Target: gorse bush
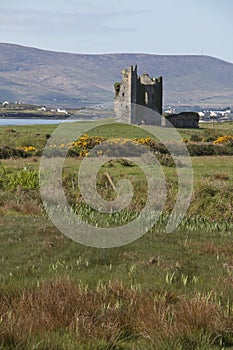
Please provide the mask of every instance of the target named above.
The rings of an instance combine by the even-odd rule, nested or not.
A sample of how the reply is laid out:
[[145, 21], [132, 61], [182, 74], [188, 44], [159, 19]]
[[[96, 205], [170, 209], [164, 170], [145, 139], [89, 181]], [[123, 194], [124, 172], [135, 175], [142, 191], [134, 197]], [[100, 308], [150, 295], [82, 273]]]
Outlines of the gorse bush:
[[22, 150], [26, 153], [31, 153], [31, 154], [36, 151], [36, 147], [32, 146], [20, 146], [16, 149]]
[[[46, 151], [46, 156], [49, 157], [58, 156], [62, 156], [64, 148], [68, 148], [68, 156], [93, 157], [97, 156], [120, 157], [138, 157], [147, 152], [147, 149], [152, 152], [156, 154], [156, 158], [159, 160], [162, 165], [169, 166], [174, 166], [174, 162], [168, 151], [164, 145], [153, 140], [149, 137], [137, 139], [120, 138], [116, 138], [106, 139], [105, 137], [97, 136], [90, 136], [85, 134], [74, 142], [66, 144], [57, 144], [59, 145], [52, 144]], [[179, 146], [173, 145], [173, 147], [179, 149]], [[182, 149], [180, 152], [182, 153]]]
[[220, 135], [220, 131], [213, 129], [205, 129], [202, 136], [202, 141], [205, 142], [212, 142], [218, 138], [221, 134]]
[[88, 155], [89, 151], [97, 145], [105, 141], [106, 139], [103, 137], [94, 136], [90, 136], [86, 134], [85, 134], [76, 141], [71, 144], [71, 153], [77, 154], [78, 155], [82, 157], [84, 157]]
[[17, 149], [6, 146], [1, 146], [0, 149], [0, 159], [5, 159], [17, 157], [21, 157], [23, 158], [27, 156], [23, 149]]
[[[101, 136], [90, 136], [86, 133], [74, 142], [66, 144], [51, 144], [46, 150], [46, 156], [49, 157], [60, 156], [64, 154], [64, 148], [68, 151], [67, 155], [72, 156], [87, 157], [85, 156], [96, 155], [119, 156], [119, 154], [127, 156], [139, 156], [147, 150], [142, 148], [145, 147], [157, 155], [164, 165], [172, 166], [173, 162], [169, 159], [169, 152], [165, 145], [149, 137], [139, 138], [108, 138]], [[189, 143], [187, 138], [182, 139], [187, 145], [188, 150], [191, 156], [208, 155], [233, 155], [233, 136], [227, 135], [223, 136], [219, 136], [218, 133], [211, 133], [207, 130], [205, 135], [202, 137], [202, 141], [208, 140], [209, 143], [200, 143], [201, 139], [201, 136], [196, 134], [191, 134], [190, 140], [193, 143]], [[24, 146], [18, 146], [15, 148], [4, 146], [0, 148], [0, 159], [15, 157], [41, 156], [43, 149], [36, 147], [33, 145], [26, 145]], [[182, 154], [182, 149], [179, 143], [173, 143], [171, 146], [176, 155]], [[167, 155], [164, 162], [161, 156], [165, 154]], [[141, 148], [136, 148], [137, 145], [141, 145]]]
[[225, 144], [230, 143], [228, 144], [233, 144], [233, 136], [229, 135], [223, 135], [225, 136], [220, 136], [212, 143], [215, 144]]
[[198, 142], [202, 141], [202, 137], [199, 135], [195, 134], [191, 134], [190, 139], [191, 142]]
[[233, 155], [233, 146], [230, 144], [208, 144], [192, 143], [188, 143], [187, 146], [190, 156], [204, 156], [223, 155]]

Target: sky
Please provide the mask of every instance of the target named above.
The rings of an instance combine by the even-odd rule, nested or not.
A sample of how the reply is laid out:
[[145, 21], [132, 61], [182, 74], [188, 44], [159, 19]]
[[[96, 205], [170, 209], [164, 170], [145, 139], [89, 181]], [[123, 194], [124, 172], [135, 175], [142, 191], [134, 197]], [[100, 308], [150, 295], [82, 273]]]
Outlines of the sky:
[[99, 53], [106, 53], [127, 52], [157, 54], [191, 54], [198, 55], [202, 54], [216, 57], [233, 63], [233, 47], [232, 43], [233, 31], [233, 0], [227, 0], [98, 0], [0, 0], [0, 42], [17, 44], [55, 51], [92, 54]]

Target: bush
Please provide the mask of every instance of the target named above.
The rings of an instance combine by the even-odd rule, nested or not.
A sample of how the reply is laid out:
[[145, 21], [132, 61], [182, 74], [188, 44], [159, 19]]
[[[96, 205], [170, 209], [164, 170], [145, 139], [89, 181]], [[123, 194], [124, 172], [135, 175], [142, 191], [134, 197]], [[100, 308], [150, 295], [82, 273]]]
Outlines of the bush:
[[216, 138], [220, 136], [219, 132], [215, 130], [211, 130], [207, 129], [203, 131], [205, 132], [204, 133], [202, 139], [203, 142], [214, 142], [212, 141], [216, 140]]
[[232, 206], [233, 200], [233, 187], [231, 183], [226, 180], [223, 176], [215, 176], [215, 179], [210, 181], [200, 181], [197, 185], [195, 189], [194, 194], [191, 205], [189, 209], [189, 214], [194, 216], [198, 215], [203, 217], [207, 217], [211, 220], [224, 220], [228, 222], [232, 222], [233, 218]]
[[202, 139], [199, 135], [195, 134], [191, 134], [190, 141], [194, 142], [198, 142], [202, 141]]
[[23, 157], [23, 158], [27, 156], [27, 155], [23, 149], [19, 149], [11, 148], [7, 146], [3, 146], [1, 147], [0, 148], [0, 159], [6, 159], [14, 157]]
[[222, 155], [233, 155], [233, 148], [231, 145], [227, 145], [201, 144], [188, 144], [187, 146], [190, 156], [203, 156]]
[[233, 136], [229, 135], [223, 135], [225, 136], [220, 136], [212, 143], [217, 144], [233, 144]]

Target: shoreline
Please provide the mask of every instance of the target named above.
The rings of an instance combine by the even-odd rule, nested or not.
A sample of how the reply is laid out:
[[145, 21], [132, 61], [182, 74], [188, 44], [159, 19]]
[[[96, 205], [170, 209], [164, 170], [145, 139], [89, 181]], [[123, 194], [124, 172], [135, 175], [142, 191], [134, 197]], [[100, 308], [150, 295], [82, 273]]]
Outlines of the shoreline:
[[15, 114], [10, 113], [12, 114], [7, 115], [9, 114], [0, 115], [0, 120], [16, 119], [35, 120], [82, 120], [95, 120], [101, 118], [103, 118], [103, 116], [89, 115], [82, 114], [76, 115], [44, 115], [23, 113]]
[[73, 115], [68, 115], [62, 114], [58, 115], [50, 114], [44, 115], [39, 113], [35, 113], [13, 112], [8, 112], [4, 113], [1, 113], [0, 115], [0, 119], [43, 119], [48, 120], [46, 119], [57, 120], [57, 119], [64, 120], [68, 119]]

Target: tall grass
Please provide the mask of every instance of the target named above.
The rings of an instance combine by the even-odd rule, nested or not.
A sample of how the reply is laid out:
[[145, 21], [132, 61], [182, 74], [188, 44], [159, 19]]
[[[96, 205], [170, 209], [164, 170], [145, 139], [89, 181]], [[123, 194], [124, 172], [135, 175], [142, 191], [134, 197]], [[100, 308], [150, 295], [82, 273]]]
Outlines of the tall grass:
[[[195, 179], [193, 198], [189, 211], [175, 232], [166, 235], [165, 229], [169, 214], [174, 205], [178, 186], [174, 167], [163, 167], [167, 179], [168, 195], [164, 211], [155, 226], [141, 239], [129, 245], [117, 248], [99, 250], [79, 245], [69, 240], [50, 224], [43, 210], [39, 194], [37, 164], [31, 159], [2, 160], [0, 166], [0, 233], [1, 237], [0, 256], [0, 349], [5, 350], [88, 350], [116, 350], [149, 349], [186, 350], [233, 349], [233, 275], [232, 214], [233, 198], [231, 157], [205, 158], [193, 158]], [[111, 163], [101, 170], [97, 179], [97, 189], [103, 198], [111, 200], [115, 195], [104, 173], [108, 171], [114, 183], [126, 176], [133, 184], [136, 194], [131, 205], [119, 213], [104, 215], [98, 213], [84, 203], [78, 189], [77, 178], [78, 159], [68, 158], [63, 173], [63, 183], [68, 201], [78, 216], [94, 225], [107, 226], [123, 225], [136, 217], [145, 203], [147, 186], [141, 173], [136, 166], [119, 161]], [[17, 126], [16, 132], [6, 131], [0, 135], [0, 139], [10, 138], [11, 146], [28, 143]], [[46, 142], [48, 129], [39, 127], [37, 137], [38, 147]], [[93, 131], [93, 135], [103, 135], [102, 129]], [[114, 130], [106, 130], [114, 137]], [[124, 136], [130, 132], [124, 128]], [[197, 130], [198, 136], [203, 131]]]
[[[36, 349], [47, 349], [48, 341], [52, 334], [60, 333], [60, 345], [69, 335], [69, 340], [73, 345], [92, 344], [93, 349], [130, 349], [130, 343], [136, 343], [144, 342], [144, 348], [169, 348], [169, 344], [176, 344], [177, 348], [186, 349], [195, 349], [199, 346], [219, 346], [224, 344], [233, 345], [233, 328], [232, 324], [233, 314], [227, 315], [225, 309], [212, 297], [197, 295], [190, 299], [178, 294], [161, 291], [157, 292], [143, 291], [134, 288], [130, 289], [118, 282], [98, 286], [94, 291], [80, 286], [68, 279], [59, 279], [43, 283], [33, 290], [25, 289], [19, 294], [13, 295], [2, 295], [0, 303], [1, 320], [0, 339], [3, 348], [8, 349], [29, 349], [31, 340], [40, 337], [41, 341], [37, 345]], [[69, 345], [62, 346], [58, 349], [69, 349]]]
[[[106, 169], [115, 184], [123, 178], [129, 179], [133, 186], [134, 190], [134, 195], [132, 200], [126, 208], [118, 213], [107, 216], [94, 211], [84, 202], [78, 186], [78, 179], [77, 172], [79, 163], [74, 166], [74, 169], [65, 168], [63, 175], [63, 184], [66, 196], [68, 201], [77, 215], [94, 224], [104, 222], [111, 225], [123, 224], [135, 218], [145, 205], [147, 197], [147, 183], [143, 173], [138, 167], [125, 165], [118, 161], [111, 164], [106, 164], [100, 171], [97, 178], [97, 189], [100, 195], [105, 199], [109, 201], [115, 198], [116, 193], [113, 190], [105, 174]], [[223, 229], [224, 224], [228, 230], [233, 220], [233, 189], [230, 173], [219, 173], [219, 171], [211, 177], [194, 181], [194, 190], [190, 207], [186, 217], [181, 224], [182, 227], [191, 228], [192, 225], [201, 230], [203, 224], [206, 230], [206, 222], [209, 221], [210, 231], [216, 224], [216, 228]], [[34, 202], [33, 207], [38, 206], [38, 214], [42, 206], [39, 191], [38, 163], [30, 164], [25, 165], [14, 167], [6, 166], [0, 164], [0, 187], [1, 191], [0, 200], [6, 209], [11, 200], [17, 205], [21, 204], [29, 207], [32, 201]], [[177, 182], [176, 173], [168, 173], [167, 180], [167, 199], [164, 207], [164, 211], [162, 221], [170, 213], [174, 206], [176, 200], [177, 188]]]
[[39, 189], [39, 183], [38, 172], [36, 169], [26, 166], [16, 169], [12, 169], [1, 166], [0, 167], [0, 185], [4, 190], [13, 191], [20, 187], [21, 189], [28, 190], [32, 190]]

